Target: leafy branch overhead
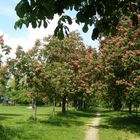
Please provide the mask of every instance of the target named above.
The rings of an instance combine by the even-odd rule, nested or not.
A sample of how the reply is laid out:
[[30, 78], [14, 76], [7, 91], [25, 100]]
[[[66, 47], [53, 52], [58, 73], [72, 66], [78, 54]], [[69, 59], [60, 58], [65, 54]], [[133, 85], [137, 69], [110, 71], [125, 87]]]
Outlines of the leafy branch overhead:
[[[60, 0], [20, 0], [18, 4], [16, 5], [15, 9], [17, 14], [19, 18], [16, 22], [15, 24], [15, 28], [22, 28], [23, 23], [24, 24], [28, 27], [30, 23], [34, 29], [41, 26], [42, 24], [46, 29], [48, 26], [49, 22], [53, 19], [55, 14], [58, 14], [60, 17], [58, 23], [58, 25], [55, 30], [55, 35], [62, 39], [64, 38], [64, 35], [68, 35], [69, 30], [67, 26], [66, 27], [66, 23], [71, 24], [72, 24], [73, 21], [70, 15], [68, 15], [64, 12], [67, 10], [75, 10], [76, 12], [76, 16], [74, 19], [77, 24], [79, 24], [83, 23], [83, 32], [87, 32], [90, 26], [95, 25], [95, 29], [93, 29], [93, 32], [91, 36], [93, 40], [97, 38], [100, 32], [101, 33], [108, 33], [115, 30], [122, 15], [128, 15], [132, 17], [131, 19], [132, 19], [134, 25], [139, 23], [138, 22], [137, 13], [139, 13], [140, 7], [140, 0], [117, 0], [119, 1], [113, 0], [66, 0], [68, 1]], [[96, 18], [98, 14], [100, 18]]]

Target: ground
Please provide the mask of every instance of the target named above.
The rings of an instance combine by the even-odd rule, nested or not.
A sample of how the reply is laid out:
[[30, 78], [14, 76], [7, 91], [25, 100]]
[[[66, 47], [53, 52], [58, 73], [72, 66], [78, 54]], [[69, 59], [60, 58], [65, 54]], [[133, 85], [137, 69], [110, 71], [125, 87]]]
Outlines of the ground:
[[97, 113], [95, 118], [88, 124], [89, 128], [86, 134], [85, 140], [99, 140], [99, 133], [98, 135], [99, 131], [98, 133], [99, 129], [99, 127], [101, 116], [100, 118], [100, 113]]

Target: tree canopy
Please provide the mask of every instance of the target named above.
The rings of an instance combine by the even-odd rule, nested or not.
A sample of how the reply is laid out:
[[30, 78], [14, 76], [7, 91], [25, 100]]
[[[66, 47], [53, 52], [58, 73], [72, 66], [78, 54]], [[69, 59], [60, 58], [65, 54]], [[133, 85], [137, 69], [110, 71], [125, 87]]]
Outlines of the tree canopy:
[[[105, 101], [109, 102], [111, 101], [115, 110], [117, 110], [121, 109], [123, 101], [124, 103], [125, 101], [129, 108], [129, 112], [131, 112], [132, 105], [138, 106], [138, 105], [140, 101], [140, 91], [139, 87], [140, 77], [140, 68], [139, 70], [140, 62], [140, 43], [139, 39], [140, 31], [140, 27], [133, 27], [131, 23], [131, 20], [126, 16], [119, 22], [118, 31], [115, 36], [109, 38], [105, 40], [103, 44], [101, 45], [98, 57], [99, 65], [100, 72], [102, 76], [101, 78], [103, 91], [104, 92], [102, 95], [105, 100], [105, 98], [109, 99]], [[105, 90], [106, 92], [105, 96], [104, 97]]]
[[[27, 27], [31, 24], [33, 28], [39, 27], [42, 25], [46, 28], [51, 20], [53, 19], [55, 14], [57, 14], [61, 17], [59, 17], [58, 25], [53, 33], [61, 39], [63, 39], [65, 34], [68, 35], [69, 30], [66, 24], [67, 22], [70, 26], [74, 21], [78, 24], [84, 23], [83, 24], [83, 32], [87, 32], [89, 27], [90, 26], [95, 25], [95, 27], [91, 36], [93, 40], [97, 38], [100, 32], [104, 32], [109, 33], [107, 32], [112, 31], [117, 28], [116, 27], [122, 15], [130, 15], [134, 25], [137, 25], [138, 21], [137, 13], [139, 13], [140, 5], [140, 0], [66, 0], [20, 0], [18, 4], [17, 4], [15, 8], [16, 12], [19, 17], [19, 19], [15, 24], [15, 28], [21, 28], [24, 23]], [[76, 12], [76, 16], [73, 20], [71, 16], [66, 10], [75, 10]], [[98, 14], [100, 18], [96, 18]]]

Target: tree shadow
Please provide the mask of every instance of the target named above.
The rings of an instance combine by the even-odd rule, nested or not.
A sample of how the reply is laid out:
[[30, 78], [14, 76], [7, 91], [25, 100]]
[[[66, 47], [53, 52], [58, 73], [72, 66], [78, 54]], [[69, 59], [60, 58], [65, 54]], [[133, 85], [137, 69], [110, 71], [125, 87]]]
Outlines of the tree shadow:
[[0, 116], [0, 121], [4, 120], [10, 118], [5, 116]]
[[19, 114], [0, 114], [0, 120], [3, 120], [8, 119], [12, 117], [19, 116], [23, 116]]
[[104, 123], [103, 123], [98, 127], [101, 128], [109, 129], [109, 128], [118, 130], [129, 131], [133, 133], [137, 133], [135, 134], [140, 135], [140, 117], [134, 115], [130, 115], [126, 112], [122, 111], [118, 112], [111, 111], [107, 112], [102, 112], [102, 113], [101, 117], [105, 119]]
[[62, 118], [72, 118], [70, 119], [74, 118], [72, 119], [78, 119], [80, 117], [84, 117], [82, 118], [87, 117], [85, 118], [89, 117], [87, 118], [92, 118], [96, 116], [95, 113], [90, 113], [82, 111], [69, 111], [64, 114], [60, 112], [59, 112], [55, 115], [58, 116]]
[[95, 113], [83, 112], [72, 112], [70, 113], [78, 117], [87, 117], [92, 118], [96, 116]]
[[47, 119], [49, 120], [41, 120], [40, 123], [43, 123], [55, 126], [63, 126], [70, 127], [74, 125], [76, 126], [80, 126], [85, 125], [85, 122], [84, 121], [80, 121], [79, 118], [80, 117], [84, 117], [82, 118], [87, 117], [92, 117], [96, 116], [90, 113], [84, 112], [70, 111], [68, 112], [65, 114], [59, 112], [59, 114], [58, 112], [55, 116], [51, 116]]
[[0, 140], [13, 140], [19, 138], [20, 138], [20, 136], [17, 130], [11, 129], [7, 127], [0, 125]]
[[47, 115], [47, 113], [45, 114], [39, 114], [38, 112], [37, 116], [50, 116], [49, 112]]
[[64, 119], [63, 117], [63, 119], [59, 117], [52, 117], [54, 118], [51, 117], [47, 120], [39, 121], [42, 123], [48, 124], [54, 126], [59, 126], [60, 127], [61, 126], [70, 127], [74, 125], [79, 126], [81, 126], [85, 124], [83, 121], [81, 121], [70, 119], [65, 119], [67, 118]]
[[[101, 113], [101, 115], [99, 115], [103, 118], [113, 118], [122, 116], [122, 117], [126, 116], [124, 117], [129, 117], [130, 115], [128, 111], [124, 110], [117, 111], [111, 110], [104, 110], [100, 111]], [[131, 116], [132, 116], [132, 115], [131, 114]]]
[[122, 117], [110, 118], [108, 121], [111, 126], [115, 129], [120, 130], [121, 129], [125, 131], [130, 131], [134, 133], [136, 133], [140, 135], [140, 117], [132, 116], [126, 116]]
[[16, 116], [24, 116], [21, 114], [14, 114], [6, 113], [2, 113], [4, 114], [0, 114], [0, 116], [5, 116], [9, 117]]

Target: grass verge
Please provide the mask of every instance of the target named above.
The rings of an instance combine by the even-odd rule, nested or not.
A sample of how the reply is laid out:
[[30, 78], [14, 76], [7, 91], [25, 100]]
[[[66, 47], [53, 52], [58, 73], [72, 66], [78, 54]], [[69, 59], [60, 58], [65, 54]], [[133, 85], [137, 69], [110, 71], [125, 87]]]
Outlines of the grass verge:
[[52, 109], [49, 107], [39, 107], [38, 110], [38, 118], [37, 122], [33, 122], [33, 121], [29, 119], [31, 115], [32, 111], [31, 109], [27, 109], [27, 107], [25, 106], [0, 106], [0, 140], [83, 140], [87, 128], [86, 123], [92, 119], [94, 115], [94, 113], [87, 113], [78, 111], [70, 110], [67, 114], [63, 115], [60, 112], [60, 108], [57, 108], [56, 115], [52, 117]]
[[102, 118], [99, 128], [99, 132], [100, 140], [140, 140], [140, 116], [138, 117], [137, 117], [134, 115], [129, 115], [128, 112], [123, 111], [119, 112], [109, 111], [105, 110], [107, 111], [103, 111], [101, 116]]

